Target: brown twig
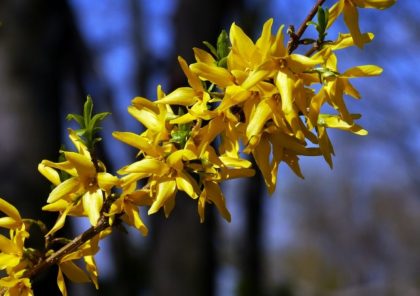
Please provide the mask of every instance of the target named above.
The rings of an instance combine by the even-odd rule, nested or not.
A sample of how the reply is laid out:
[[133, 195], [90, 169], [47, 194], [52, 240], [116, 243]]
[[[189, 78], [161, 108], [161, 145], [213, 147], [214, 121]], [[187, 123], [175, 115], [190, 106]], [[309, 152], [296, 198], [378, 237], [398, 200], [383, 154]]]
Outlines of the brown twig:
[[94, 237], [107, 228], [110, 227], [109, 222], [109, 217], [101, 216], [96, 226], [91, 227], [58, 250], [51, 255], [43, 261], [36, 265], [32, 268], [28, 270], [24, 273], [23, 277], [31, 278], [47, 268], [53, 265], [58, 263], [63, 257], [75, 251], [86, 242]]
[[[108, 212], [111, 205], [115, 200], [115, 197], [109, 197], [102, 207], [101, 215], [96, 226], [92, 226], [81, 234], [76, 237], [71, 241], [45, 259], [26, 271], [22, 276], [22, 278], [32, 278], [41, 272], [55, 264], [59, 263], [62, 258], [67, 255], [77, 250], [81, 246], [89, 240], [93, 238], [109, 227], [110, 227], [109, 221], [109, 217], [105, 216], [105, 212]], [[7, 292], [7, 288], [0, 288], [0, 296], [3, 296]]]
[[323, 3], [327, 0], [318, 0], [317, 2], [311, 10], [310, 12], [300, 26], [297, 32], [292, 32], [290, 35], [290, 39], [288, 42], [288, 53], [290, 54], [299, 46], [299, 42], [301, 38], [306, 30], [308, 26], [308, 24], [307, 23], [311, 21], [317, 13], [318, 9], [318, 7], [323, 5]]

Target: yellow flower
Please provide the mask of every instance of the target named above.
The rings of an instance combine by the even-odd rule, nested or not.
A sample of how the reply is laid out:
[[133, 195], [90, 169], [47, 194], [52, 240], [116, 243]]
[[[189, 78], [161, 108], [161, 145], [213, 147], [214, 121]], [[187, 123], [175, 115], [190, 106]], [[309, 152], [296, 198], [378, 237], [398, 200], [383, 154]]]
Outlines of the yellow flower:
[[231, 218], [226, 206], [224, 195], [219, 186], [222, 181], [237, 178], [253, 176], [255, 172], [251, 168], [251, 162], [247, 160], [239, 158], [235, 152], [232, 156], [226, 154], [219, 156], [214, 148], [210, 144], [218, 134], [217, 130], [220, 124], [215, 123], [216, 119], [192, 135], [186, 145], [186, 149], [193, 151], [197, 156], [197, 158], [185, 164], [185, 170], [191, 172], [193, 175], [198, 177], [200, 190], [198, 201], [198, 212], [200, 217], [200, 221], [204, 223], [205, 215], [205, 207], [207, 203], [214, 203], [224, 219], [230, 221]]
[[0, 227], [4, 227], [10, 229], [9, 234], [10, 239], [0, 233], [0, 270], [7, 269], [8, 274], [14, 273], [25, 268], [30, 262], [24, 257], [25, 250], [24, 245], [25, 239], [29, 237], [29, 234], [26, 230], [26, 226], [21, 217], [17, 209], [12, 205], [0, 197], [0, 211], [7, 215], [4, 217], [0, 218]]
[[34, 295], [31, 287], [31, 283], [29, 278], [23, 278], [11, 276], [7, 276], [0, 279], [0, 289], [5, 289], [5, 296], [32, 296]]
[[[109, 234], [110, 230], [104, 230], [100, 234], [89, 240], [81, 246], [76, 251], [66, 255], [61, 258], [58, 267], [57, 284], [63, 296], [67, 295], [66, 283], [65, 285], [64, 275], [73, 282], [78, 283], [83, 283], [92, 282], [95, 286], [97, 290], [99, 287], [97, 278], [98, 272], [94, 256], [99, 250], [98, 244], [100, 239]], [[86, 268], [87, 273], [81, 268], [73, 262], [73, 261], [83, 258]]]
[[[69, 137], [79, 152], [73, 152], [65, 151], [64, 154], [66, 161], [58, 163], [44, 160], [38, 166], [39, 171], [56, 186], [51, 192], [47, 200], [48, 205], [43, 207], [44, 210], [61, 212], [60, 216], [53, 228], [50, 230], [49, 234], [56, 232], [64, 225], [65, 219], [68, 214], [79, 215], [86, 215], [92, 225], [96, 225], [99, 218], [101, 209], [105, 198], [109, 196], [111, 189], [119, 184], [118, 178], [106, 172], [102, 163], [99, 163], [97, 168], [88, 150], [74, 131], [69, 130]], [[67, 173], [71, 177], [62, 181], [57, 170]]]
[[313, 126], [318, 125], [318, 115], [323, 104], [327, 100], [330, 105], [341, 114], [341, 119], [345, 121], [351, 126], [353, 123], [352, 115], [348, 111], [344, 101], [344, 93], [358, 100], [361, 96], [348, 79], [362, 77], [370, 77], [379, 75], [383, 72], [380, 67], [373, 65], [364, 65], [351, 68], [340, 74], [337, 69], [337, 59], [334, 53], [327, 48], [316, 54], [324, 56], [325, 61], [325, 65], [320, 76], [323, 86], [320, 92], [312, 99], [308, 116]]
[[184, 170], [184, 163], [197, 158], [192, 151], [186, 149], [182, 149], [173, 152], [166, 157], [164, 155], [158, 159], [148, 157], [120, 169], [117, 173], [128, 175], [123, 178], [123, 187], [130, 185], [130, 183], [135, 182], [140, 179], [148, 177], [148, 185], [150, 189], [150, 193], [154, 200], [148, 213], [152, 214], [158, 211], [163, 206], [167, 217], [173, 209], [176, 192], [180, 190], [188, 194], [192, 199], [197, 199], [199, 190], [197, 183], [189, 173]]
[[111, 206], [110, 210], [109, 215], [115, 215], [120, 213], [124, 213], [121, 218], [127, 224], [132, 226], [142, 233], [143, 235], [147, 235], [148, 231], [147, 227], [144, 224], [139, 214], [139, 206], [150, 206], [154, 200], [150, 196], [149, 191], [144, 189], [140, 190], [136, 190], [136, 183], [132, 182], [127, 185], [124, 189], [121, 195]]
[[[128, 112], [137, 120], [144, 125], [148, 129], [141, 135], [150, 140], [150, 144], [155, 145], [159, 145], [160, 142], [169, 140], [172, 128], [168, 120], [175, 118], [175, 116], [170, 106], [166, 104], [157, 104], [148, 100], [148, 99], [141, 97], [137, 97], [132, 100], [132, 106], [128, 106]], [[160, 85], [157, 88], [157, 100], [162, 100], [165, 96]]]
[[340, 0], [332, 6], [329, 11], [329, 17], [328, 28], [336, 20], [339, 15], [343, 13], [345, 23], [348, 28], [353, 39], [355, 44], [361, 49], [366, 42], [360, 30], [358, 21], [359, 17], [357, 7], [362, 8], [366, 8], [385, 9], [391, 6], [396, 3], [396, 0]]

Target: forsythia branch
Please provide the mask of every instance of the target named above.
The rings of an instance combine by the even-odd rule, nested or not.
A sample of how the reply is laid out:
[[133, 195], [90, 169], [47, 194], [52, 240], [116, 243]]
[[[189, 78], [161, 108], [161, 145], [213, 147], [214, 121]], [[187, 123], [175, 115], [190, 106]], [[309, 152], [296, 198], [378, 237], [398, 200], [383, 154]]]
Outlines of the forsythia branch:
[[317, 13], [318, 12], [318, 8], [323, 5], [323, 3], [327, 0], [318, 0], [309, 13], [298, 29], [297, 33], [293, 32], [290, 35], [290, 39], [288, 43], [288, 51], [290, 55], [299, 45], [299, 42], [301, 38], [306, 30], [308, 26], [308, 24], [314, 17]]
[[[101, 129], [100, 122], [107, 116], [107, 112], [93, 114], [93, 103], [90, 97], [85, 102], [83, 115], [71, 114], [66, 118], [77, 121], [81, 128], [77, 130], [68, 129], [69, 137], [76, 151], [62, 151], [58, 162], [43, 160], [38, 166], [38, 171], [51, 182], [53, 187], [42, 210], [59, 213], [55, 226], [48, 230], [40, 221], [22, 218], [18, 209], [0, 197], [0, 212], [6, 215], [0, 218], [0, 227], [9, 229], [9, 236], [0, 235], [0, 270], [8, 275], [0, 278], [0, 295], [15, 295], [32, 296], [31, 279], [50, 266], [58, 265], [57, 284], [62, 294], [67, 295], [65, 278], [74, 282], [92, 282], [98, 290], [98, 272], [94, 256], [99, 250], [99, 241], [122, 222], [136, 229], [145, 236], [149, 231], [140, 216], [140, 208], [147, 207], [149, 216], [162, 210], [167, 218], [174, 208], [177, 192], [182, 191], [197, 203], [200, 222], [204, 222], [206, 205], [214, 204], [223, 218], [230, 222], [231, 218], [220, 184], [225, 180], [255, 176], [255, 168], [261, 171], [269, 193], [273, 193], [276, 187], [279, 163], [286, 163], [298, 177], [303, 177], [299, 164], [300, 156], [322, 156], [331, 167], [334, 150], [327, 131], [331, 129], [339, 129], [366, 136], [368, 132], [355, 122], [361, 115], [352, 113], [347, 109], [345, 95], [360, 99], [360, 94], [350, 81], [355, 78], [381, 75], [382, 69], [374, 65], [359, 65], [343, 71], [338, 67], [335, 51], [354, 46], [361, 47], [373, 39], [373, 33], [361, 33], [358, 24], [357, 9], [362, 8], [384, 9], [394, 4], [396, 0], [339, 0], [330, 8], [321, 8], [325, 0], [318, 0], [296, 32], [291, 25], [289, 29], [290, 40], [285, 45], [283, 27], [279, 27], [276, 34], [272, 34], [273, 18], [265, 22], [259, 39], [254, 43], [237, 24], [233, 23], [228, 34], [225, 30], [219, 37], [216, 48], [206, 41], [210, 52], [194, 47], [195, 63], [189, 64], [181, 57], [177, 58], [189, 86], [179, 87], [167, 95], [159, 85], [155, 102], [142, 97], [134, 98], [127, 112], [146, 128], [139, 134], [128, 131], [113, 131], [114, 138], [139, 150], [137, 160], [119, 169], [115, 175], [107, 172], [105, 164], [96, 156], [94, 145], [102, 139], [96, 133]], [[87, 217], [92, 226], [73, 240], [55, 236], [64, 227], [67, 217]], [[37, 223], [45, 234], [45, 251], [40, 251], [25, 246], [25, 240], [30, 236], [29, 227]], [[339, 35], [335, 41], [325, 41], [327, 30], [342, 13], [350, 32]], [[318, 33], [317, 39], [301, 38], [309, 24], [314, 25]], [[305, 55], [293, 53], [300, 44], [313, 46]], [[242, 157], [243, 153], [252, 155], [254, 163]], [[75, 260], [83, 260], [86, 268], [79, 267]], [[52, 248], [58, 244], [65, 244], [60, 249]], [[311, 21], [318, 12], [318, 22]]]

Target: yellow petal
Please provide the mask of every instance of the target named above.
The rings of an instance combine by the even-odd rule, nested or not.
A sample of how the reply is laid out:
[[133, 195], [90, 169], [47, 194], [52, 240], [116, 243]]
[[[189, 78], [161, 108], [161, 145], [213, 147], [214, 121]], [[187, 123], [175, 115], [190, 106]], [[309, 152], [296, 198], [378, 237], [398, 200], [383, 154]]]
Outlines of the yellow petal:
[[132, 192], [126, 197], [134, 204], [138, 206], [142, 206], [149, 205], [149, 206], [153, 203], [153, 199], [150, 195], [150, 194], [149, 190], [143, 189]]
[[138, 135], [134, 133], [128, 132], [120, 132], [116, 131], [111, 134], [115, 137], [115, 138], [123, 142], [140, 150], [146, 154], [147, 155], [156, 157], [160, 155], [161, 155], [162, 151], [155, 145], [151, 144], [149, 139], [143, 136]]
[[102, 207], [103, 203], [103, 198], [102, 191], [99, 189], [93, 192], [88, 191], [84, 194], [82, 199], [83, 201], [83, 208], [89, 219], [92, 226], [96, 226], [98, 220], [100, 216], [100, 211]]
[[233, 106], [237, 105], [243, 102], [249, 98], [251, 94], [251, 92], [247, 90], [242, 87], [234, 85], [227, 87], [226, 90], [225, 95], [221, 103], [217, 108], [216, 110], [220, 113], [228, 109]]
[[17, 255], [20, 251], [19, 249], [13, 241], [0, 234], [0, 250], [2, 253], [13, 254]]
[[52, 203], [72, 193], [73, 193], [77, 192], [81, 185], [80, 184], [79, 178], [75, 177], [66, 180], [53, 189], [49, 195], [48, 200], [47, 198], [47, 203]]
[[253, 164], [249, 161], [245, 159], [239, 158], [230, 157], [226, 156], [220, 156], [219, 158], [223, 163], [225, 165], [230, 167], [243, 168], [250, 168], [252, 165]]
[[175, 105], [190, 106], [194, 104], [197, 100], [196, 96], [197, 96], [195, 90], [189, 87], [181, 87], [176, 89], [172, 92], [163, 98], [158, 101], [155, 102], [158, 104], [168, 104]]
[[156, 114], [158, 113], [151, 112], [149, 109], [139, 109], [133, 106], [129, 106], [128, 109], [128, 113], [134, 117], [137, 120], [143, 124], [146, 128], [156, 132], [159, 132], [162, 128], [163, 123], [159, 121], [159, 119]]
[[197, 159], [197, 155], [193, 152], [190, 150], [186, 149], [182, 149], [174, 152], [169, 155], [167, 159], [167, 163], [170, 167], [174, 168], [180, 172], [183, 168], [183, 161], [187, 161], [195, 159]]
[[333, 164], [331, 155], [335, 154], [334, 153], [333, 147], [329, 139], [328, 135], [324, 126], [318, 126], [318, 131], [319, 145], [324, 158], [329, 165], [331, 169], [333, 168]]
[[63, 199], [60, 199], [56, 201], [46, 205], [42, 207], [42, 210], [47, 211], [62, 211], [68, 207], [70, 203], [67, 201]]
[[38, 166], [38, 171], [44, 176], [52, 183], [56, 186], [61, 182], [58, 172], [54, 169], [50, 167], [45, 165], [45, 163], [41, 162]]
[[356, 99], [360, 99], [361, 98], [360, 94], [347, 79], [343, 79], [345, 80], [342, 80], [343, 86], [343, 92], [348, 95], [351, 96]]
[[209, 124], [204, 127], [200, 130], [200, 144], [198, 148], [200, 156], [203, 152], [213, 141], [225, 128], [226, 127], [222, 117], [217, 117], [215, 118], [209, 122]]
[[397, 2], [395, 1], [397, 0], [354, 0], [354, 1], [359, 7], [368, 8], [384, 9], [388, 8]]
[[[228, 180], [232, 179], [239, 178], [251, 177], [255, 175], [255, 170], [254, 170], [250, 168], [235, 168], [231, 169], [231, 168], [222, 167], [220, 173], [220, 179], [223, 180]], [[216, 179], [218, 178], [214, 178], [212, 179]]]
[[383, 69], [377, 66], [373, 65], [362, 65], [364, 66], [360, 66], [354, 67], [344, 72], [341, 77], [349, 78], [360, 77], [376, 76], [381, 74], [383, 71]]
[[53, 227], [51, 228], [47, 234], [48, 235], [50, 235], [56, 232], [62, 228], [64, 226], [66, 218], [68, 214], [68, 213], [71, 209], [71, 207], [67, 207], [60, 215], [57, 220]]
[[357, 9], [353, 4], [346, 4], [343, 11], [344, 13], [344, 20], [353, 38], [354, 42], [354, 44], [360, 48], [363, 48], [364, 42], [363, 44], [363, 39], [359, 26], [359, 17]]
[[79, 153], [85, 156], [91, 157], [90, 156], [90, 154], [87, 148], [83, 142], [74, 130], [70, 129], [68, 129], [70, 139], [76, 148]]
[[163, 206], [165, 217], [166, 218], [168, 218], [173, 209], [174, 209], [175, 205], [175, 195], [173, 195], [167, 200]]
[[283, 31], [284, 25], [281, 25], [278, 30], [274, 41], [272, 46], [271, 47], [271, 54], [275, 57], [283, 57], [287, 55], [287, 50], [285, 46], [284, 45], [284, 38]]
[[254, 136], [258, 136], [262, 133], [265, 123], [271, 118], [272, 114], [271, 106], [267, 103], [267, 99], [258, 103], [258, 104], [255, 110], [254, 114], [250, 115], [252, 116], [246, 130], [246, 135], [249, 142]]
[[146, 178], [150, 176], [150, 173], [129, 173], [129, 174], [121, 178], [121, 187], [126, 187], [141, 179], [142, 179]]
[[[190, 113], [187, 113], [174, 119], [170, 120], [170, 124], [185, 124], [197, 119], [197, 116], [195, 116], [191, 113], [193, 112], [188, 112]], [[198, 103], [197, 102], [194, 106], [198, 105]]]
[[269, 54], [269, 52], [271, 47], [271, 43], [272, 35], [271, 30], [273, 22], [273, 18], [270, 18], [264, 23], [261, 35], [258, 40], [257, 39], [256, 45], [260, 50], [264, 58], [265, 57]]
[[11, 204], [5, 200], [1, 198], [0, 199], [0, 211], [4, 213], [8, 216], [16, 221], [21, 221], [21, 217], [18, 210]]
[[[153, 104], [155, 103], [146, 98], [140, 97], [135, 97], [131, 102], [134, 107], [140, 110], [143, 109], [148, 110], [148, 111], [156, 114], [159, 113], [159, 109], [157, 105]], [[163, 95], [164, 97], [164, 93], [163, 93], [160, 85], [158, 85], [157, 89], [158, 95]]]
[[334, 4], [329, 10], [329, 15], [327, 27], [328, 28], [331, 26], [342, 12], [344, 8], [345, 0], [340, 0]]
[[293, 73], [285, 69], [281, 69], [283, 70], [279, 71], [276, 77], [275, 83], [280, 93], [281, 97], [282, 107], [282, 111], [286, 114], [291, 113], [293, 110], [293, 92], [295, 80], [294, 81]]
[[92, 178], [96, 174], [96, 170], [94, 165], [90, 157], [84, 156], [78, 153], [72, 152], [64, 152], [64, 154], [66, 158], [75, 168], [79, 176], [83, 179], [88, 178]]
[[295, 73], [301, 73], [316, 66], [316, 65], [320, 64], [324, 62], [323, 58], [319, 56], [314, 57], [316, 58], [311, 57], [307, 57], [303, 55], [297, 54], [290, 54], [286, 59], [287, 63], [287, 67]]
[[98, 184], [101, 189], [105, 191], [109, 191], [112, 187], [119, 185], [120, 182], [118, 178], [108, 173], [102, 172], [101, 172], [97, 174], [97, 178]]
[[169, 169], [167, 165], [161, 161], [160, 161], [156, 159], [146, 158], [141, 160], [127, 166], [123, 168], [118, 171], [119, 174], [136, 173], [142, 173], [152, 175], [150, 174], [162, 175], [168, 172]]
[[260, 142], [255, 148], [253, 152], [253, 156], [259, 169], [263, 175], [265, 183], [270, 193], [274, 192], [275, 188], [276, 178], [277, 177], [272, 175], [270, 161], [269, 157], [271, 152], [271, 145], [267, 138], [263, 137]]
[[[20, 258], [17, 256], [13, 254], [0, 253], [0, 270], [6, 269], [7, 268], [14, 267], [18, 265], [20, 261]], [[3, 249], [2, 252], [4, 252]], [[1, 239], [0, 242], [1, 244]]]
[[63, 274], [60, 268], [58, 270], [57, 280], [57, 284], [59, 288], [59, 289], [63, 296], [67, 296], [67, 291], [65, 281], [63, 275]]
[[152, 205], [148, 212], [149, 215], [156, 213], [168, 200], [176, 194], [176, 181], [170, 178], [167, 178], [163, 179], [163, 178], [158, 181], [157, 188], [156, 199], [154, 203]]
[[326, 94], [324, 89], [322, 87], [321, 89], [316, 95], [312, 97], [310, 104], [308, 117], [310, 120], [313, 127], [317, 126], [318, 116], [319, 114], [322, 106], [326, 100], [327, 94]]
[[197, 198], [200, 191], [199, 187], [196, 181], [187, 173], [181, 171], [180, 173], [179, 171], [175, 179], [178, 190], [184, 191], [186, 193], [192, 198], [195, 199]]
[[205, 185], [206, 197], [207, 199], [215, 204], [219, 212], [226, 221], [230, 222], [231, 220], [231, 216], [226, 206], [225, 199], [221, 190], [220, 189], [219, 185], [215, 182], [206, 182]]
[[[332, 50], [337, 50], [346, 48], [354, 45], [354, 41], [352, 36], [350, 35], [352, 34], [341, 34], [340, 32], [339, 36], [336, 41], [332, 42], [334, 43], [329, 43], [325, 46], [331, 49]], [[368, 43], [372, 41], [374, 37], [374, 33], [366, 33], [362, 34], [362, 40], [364, 44]]]
[[328, 115], [324, 114], [320, 116], [319, 120], [319, 124], [331, 128], [336, 128], [353, 132], [354, 133], [360, 135], [367, 135], [367, 131], [355, 124], [350, 124], [345, 121], [338, 116], [334, 115]]
[[197, 76], [193, 73], [191, 71], [186, 62], [183, 58], [179, 56], [178, 59], [179, 62], [182, 69], [188, 80], [189, 85], [193, 88], [194, 91], [198, 92], [202, 92], [204, 91], [203, 86], [201, 82]]
[[21, 221], [19, 221], [19, 222], [14, 219], [10, 217], [1, 217], [0, 220], [0, 227], [12, 229], [15, 229], [21, 226]]
[[[77, 176], [77, 172], [71, 163], [68, 161], [57, 163], [52, 162], [48, 160], [43, 160], [41, 163], [41, 165], [46, 166], [64, 171], [71, 175], [72, 176]], [[47, 175], [46, 177], [48, 178]]]
[[304, 179], [304, 177], [301, 171], [299, 164], [299, 158], [294, 153], [290, 152], [287, 150], [284, 151], [282, 160], [289, 166], [296, 175], [303, 179]]
[[234, 23], [231, 26], [229, 36], [230, 34], [230, 39], [232, 46], [232, 51], [237, 53], [244, 61], [251, 61], [252, 59], [253, 52], [255, 51], [255, 46], [251, 39], [245, 34], [241, 28]]
[[64, 274], [68, 278], [73, 282], [78, 283], [83, 283], [90, 282], [89, 278], [83, 270], [71, 261], [68, 261], [64, 262], [60, 262], [59, 267]]
[[207, 80], [213, 83], [222, 88], [226, 87], [233, 84], [234, 82], [233, 76], [224, 68], [199, 62], [190, 65], [191, 71], [196, 74], [203, 79]]
[[269, 60], [258, 67], [258, 68], [251, 72], [244, 82], [241, 85], [241, 87], [248, 90], [258, 83], [261, 82], [269, 77], [277, 67], [276, 63], [274, 61], [270, 60]]
[[203, 190], [198, 200], [198, 204], [197, 202], [198, 208], [198, 212], [200, 219], [200, 223], [203, 223], [205, 219], [205, 215], [206, 197], [206, 192], [207, 191]]
[[146, 226], [144, 224], [139, 215], [139, 211], [137, 207], [129, 203], [125, 203], [125, 213], [127, 216], [131, 225], [133, 226], [145, 236], [148, 234], [148, 230]]
[[96, 289], [99, 289], [98, 280], [98, 272], [95, 260], [93, 256], [84, 256], [83, 258], [86, 264], [86, 269], [88, 272], [90, 276], [91, 281], [94, 283]]
[[212, 55], [207, 52], [206, 51], [199, 48], [194, 47], [193, 49], [195, 57], [195, 60], [196, 58], [197, 62], [201, 62], [209, 64], [213, 64], [216, 63], [216, 62]]

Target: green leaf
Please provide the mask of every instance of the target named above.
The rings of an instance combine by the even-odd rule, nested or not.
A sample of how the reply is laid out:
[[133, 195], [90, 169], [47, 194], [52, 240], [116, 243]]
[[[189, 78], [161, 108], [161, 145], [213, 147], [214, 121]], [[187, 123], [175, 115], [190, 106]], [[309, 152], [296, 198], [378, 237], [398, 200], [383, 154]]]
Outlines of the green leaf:
[[217, 52], [216, 48], [213, 45], [206, 41], [203, 41], [203, 44], [207, 46], [213, 55], [217, 58], [218, 55]]
[[320, 30], [324, 32], [327, 24], [326, 15], [324, 10], [320, 5], [318, 8], [318, 23]]
[[90, 119], [92, 114], [93, 108], [93, 104], [90, 94], [89, 96], [88, 94], [87, 99], [84, 105], [83, 115], [84, 119], [85, 126], [86, 128], [89, 124]]
[[70, 121], [71, 120], [75, 120], [79, 125], [83, 127], [84, 125], [84, 120], [83, 116], [76, 114], [69, 114], [66, 116], [66, 120]]
[[224, 30], [222, 30], [217, 40], [217, 56], [219, 61], [227, 57], [230, 51], [230, 43], [228, 35], [226, 31]]
[[223, 57], [225, 58], [220, 59], [217, 63], [218, 66], [220, 67], [227, 68], [227, 57]]
[[80, 125], [80, 129], [76, 130], [77, 135], [82, 139], [84, 144], [89, 148], [87, 149], [93, 149], [94, 144], [101, 140], [99, 137], [95, 139], [95, 135], [101, 130], [100, 123], [111, 113], [107, 112], [102, 112], [97, 114], [93, 114], [93, 102], [91, 97], [87, 96], [86, 102], [84, 104], [83, 111], [83, 115], [73, 114], [67, 114], [67, 120], [74, 120]]
[[106, 116], [110, 115], [112, 113], [108, 112], [104, 112], [96, 114], [95, 114], [91, 120], [90, 119], [89, 125], [89, 129], [93, 129], [97, 128], [97, 125], [106, 118]]

